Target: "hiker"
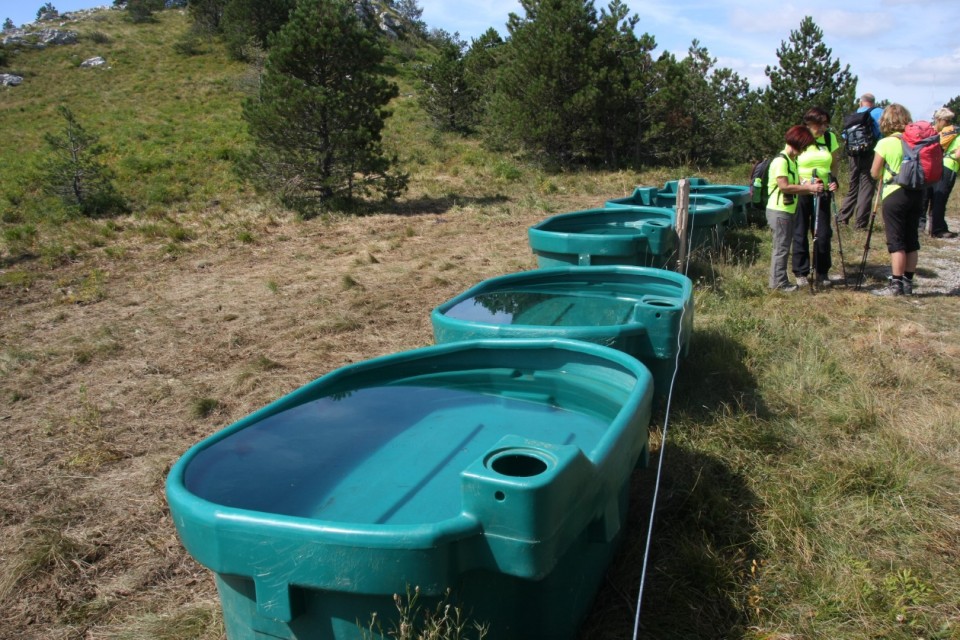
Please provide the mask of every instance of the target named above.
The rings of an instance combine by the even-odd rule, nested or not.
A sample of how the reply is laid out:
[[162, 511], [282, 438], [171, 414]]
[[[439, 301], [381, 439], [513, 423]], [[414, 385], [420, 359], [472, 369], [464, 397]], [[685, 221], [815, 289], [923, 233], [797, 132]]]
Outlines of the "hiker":
[[[944, 149], [943, 172], [939, 181], [931, 187], [929, 195], [930, 236], [937, 238], [956, 238], [958, 234], [949, 230], [945, 218], [947, 203], [956, 179], [960, 154], [960, 138], [952, 130], [955, 113], [944, 106], [936, 111], [933, 119], [934, 127], [943, 139], [948, 133], [954, 133], [949, 143], [944, 142]], [[928, 211], [925, 205], [922, 210], [921, 220]]]
[[[868, 224], [872, 205], [877, 186], [871, 175], [871, 167], [874, 157], [873, 150], [859, 155], [848, 155], [849, 169], [849, 180], [846, 195], [843, 200], [838, 216], [841, 222], [849, 225], [852, 217], [856, 229], [866, 229]], [[874, 140], [881, 139], [880, 120], [883, 110], [875, 106], [875, 96], [870, 93], [864, 93], [860, 98], [860, 106], [855, 113], [861, 113], [869, 111], [873, 121], [873, 130]]]
[[787, 271], [790, 249], [793, 242], [797, 202], [797, 196], [805, 194], [819, 194], [823, 189], [823, 182], [811, 182], [800, 184], [796, 160], [802, 151], [814, 144], [814, 136], [808, 128], [802, 125], [794, 125], [785, 134], [786, 147], [770, 162], [768, 182], [771, 186], [766, 208], [766, 216], [773, 233], [773, 244], [769, 285], [771, 289], [787, 292], [797, 291], [798, 286], [789, 282]]
[[883, 180], [882, 191], [882, 213], [887, 246], [891, 261], [891, 274], [888, 286], [873, 293], [886, 296], [912, 295], [914, 276], [918, 260], [919, 242], [918, 224], [922, 203], [922, 190], [906, 189], [890, 182], [895, 174], [900, 171], [903, 155], [901, 136], [911, 120], [910, 112], [902, 105], [894, 103], [885, 108], [880, 121], [881, 132], [885, 136], [877, 143], [870, 173], [874, 180]]
[[[833, 176], [834, 152], [840, 147], [837, 135], [829, 130], [830, 114], [820, 107], [812, 107], [803, 115], [803, 123], [814, 137], [814, 142], [802, 151], [797, 159], [798, 171], [801, 184], [820, 181], [828, 184], [828, 190], [817, 195], [800, 195], [797, 202], [795, 228], [793, 243], [792, 268], [799, 287], [810, 285], [808, 278], [812, 278], [817, 286], [830, 286], [829, 271], [831, 267], [831, 245], [832, 231], [830, 221], [830, 202], [831, 192], [835, 192], [838, 186]], [[813, 236], [813, 247], [810, 246], [809, 238]], [[811, 248], [813, 253], [811, 266]], [[812, 265], [816, 269], [812, 274]]]

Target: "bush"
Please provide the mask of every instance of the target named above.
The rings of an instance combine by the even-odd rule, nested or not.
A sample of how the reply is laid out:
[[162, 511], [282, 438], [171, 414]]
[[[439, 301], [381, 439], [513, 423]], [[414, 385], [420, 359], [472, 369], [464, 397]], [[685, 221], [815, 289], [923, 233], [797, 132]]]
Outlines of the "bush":
[[41, 165], [41, 187], [49, 194], [59, 196], [66, 204], [77, 207], [81, 214], [88, 216], [102, 216], [126, 211], [125, 202], [113, 185], [113, 172], [101, 161], [105, 150], [95, 135], [85, 131], [68, 107], [60, 106], [57, 110], [67, 123], [62, 135], [46, 134], [45, 139], [50, 149], [50, 155]]

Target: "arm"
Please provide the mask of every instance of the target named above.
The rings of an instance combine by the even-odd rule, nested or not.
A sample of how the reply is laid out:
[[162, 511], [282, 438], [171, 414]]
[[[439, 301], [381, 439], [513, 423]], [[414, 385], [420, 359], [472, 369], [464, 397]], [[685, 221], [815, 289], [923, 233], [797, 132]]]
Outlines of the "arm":
[[781, 192], [785, 194], [814, 194], [822, 192], [823, 188], [823, 183], [819, 182], [804, 184], [789, 184], [787, 176], [777, 176], [777, 185]]
[[883, 174], [885, 161], [883, 157], [879, 153], [875, 153], [873, 161], [870, 172], [874, 180], [880, 180]]
[[829, 184], [828, 185], [829, 191], [833, 192], [837, 190], [839, 186], [835, 176], [835, 169], [837, 165], [837, 158], [839, 146], [831, 152], [831, 164], [829, 169], [828, 180]]

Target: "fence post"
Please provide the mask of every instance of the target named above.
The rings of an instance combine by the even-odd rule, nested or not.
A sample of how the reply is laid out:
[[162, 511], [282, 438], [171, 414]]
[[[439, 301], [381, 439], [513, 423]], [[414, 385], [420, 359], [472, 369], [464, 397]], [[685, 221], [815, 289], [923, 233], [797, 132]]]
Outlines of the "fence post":
[[683, 272], [684, 270], [687, 258], [687, 248], [688, 244], [687, 240], [689, 213], [689, 206], [690, 184], [688, 179], [684, 178], [678, 181], [678, 185], [676, 203], [676, 230], [679, 237], [679, 245], [677, 267], [676, 271]]

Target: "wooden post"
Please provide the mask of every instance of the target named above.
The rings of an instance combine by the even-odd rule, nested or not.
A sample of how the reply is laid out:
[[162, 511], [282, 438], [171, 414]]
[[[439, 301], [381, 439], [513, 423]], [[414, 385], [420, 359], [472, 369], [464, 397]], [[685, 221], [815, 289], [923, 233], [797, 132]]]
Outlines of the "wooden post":
[[676, 203], [676, 228], [679, 239], [679, 245], [677, 267], [677, 272], [683, 272], [686, 265], [687, 258], [689, 207], [690, 184], [688, 179], [685, 178], [678, 181], [678, 185]]

